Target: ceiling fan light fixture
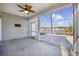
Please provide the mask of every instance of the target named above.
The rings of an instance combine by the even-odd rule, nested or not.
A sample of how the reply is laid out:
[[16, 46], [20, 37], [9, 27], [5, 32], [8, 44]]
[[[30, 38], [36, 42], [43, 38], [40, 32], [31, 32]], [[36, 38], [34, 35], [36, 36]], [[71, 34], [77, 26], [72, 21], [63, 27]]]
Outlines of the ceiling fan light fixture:
[[27, 14], [29, 12], [27, 11], [23, 11]]

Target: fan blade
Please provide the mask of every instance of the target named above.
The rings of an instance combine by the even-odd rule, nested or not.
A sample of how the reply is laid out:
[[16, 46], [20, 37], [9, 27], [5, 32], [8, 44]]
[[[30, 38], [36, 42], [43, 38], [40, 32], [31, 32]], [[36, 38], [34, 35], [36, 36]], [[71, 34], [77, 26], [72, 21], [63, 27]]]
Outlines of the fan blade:
[[20, 10], [18, 11], [23, 12], [25, 10]]
[[26, 8], [28, 5], [25, 5]]
[[16, 5], [19, 7], [23, 9], [25, 9], [25, 8], [19, 5]]
[[27, 10], [30, 12], [35, 13], [35, 11], [31, 10]]

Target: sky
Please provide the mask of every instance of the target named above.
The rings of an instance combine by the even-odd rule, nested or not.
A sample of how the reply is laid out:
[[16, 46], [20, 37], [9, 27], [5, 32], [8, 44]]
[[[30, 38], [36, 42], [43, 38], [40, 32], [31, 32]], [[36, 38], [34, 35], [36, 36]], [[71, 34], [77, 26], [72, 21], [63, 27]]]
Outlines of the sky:
[[64, 8], [63, 8], [49, 14], [40, 16], [40, 20], [41, 26], [48, 27], [50, 27], [51, 23], [51, 18], [52, 20], [52, 26], [65, 26], [63, 27], [68, 26], [69, 26], [73, 24], [73, 6], [68, 6]]

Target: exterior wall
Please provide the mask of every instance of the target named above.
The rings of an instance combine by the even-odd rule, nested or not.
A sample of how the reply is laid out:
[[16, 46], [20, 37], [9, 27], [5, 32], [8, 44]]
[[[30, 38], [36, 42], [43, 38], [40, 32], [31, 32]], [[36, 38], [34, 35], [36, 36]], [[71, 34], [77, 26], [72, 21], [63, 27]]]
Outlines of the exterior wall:
[[[27, 37], [28, 35], [28, 20], [25, 19], [27, 18], [24, 18], [17, 16], [5, 13], [2, 13], [2, 40], [8, 40], [20, 38]], [[21, 27], [15, 27], [14, 24], [21, 24]]]

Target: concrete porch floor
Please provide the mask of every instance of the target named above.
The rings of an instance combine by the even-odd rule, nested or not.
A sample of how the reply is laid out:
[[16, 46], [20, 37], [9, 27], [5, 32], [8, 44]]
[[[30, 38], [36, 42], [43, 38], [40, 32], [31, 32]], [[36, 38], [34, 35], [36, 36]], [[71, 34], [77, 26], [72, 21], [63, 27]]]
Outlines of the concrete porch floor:
[[[15, 40], [8, 40], [0, 43], [0, 55], [2, 55], [2, 56], [61, 56], [62, 54], [61, 54], [61, 49], [59, 47], [57, 47], [55, 45], [52, 44], [51, 46], [50, 44], [44, 42], [38, 41], [38, 40], [34, 40], [30, 38], [16, 39]], [[62, 42], [65, 43], [65, 45], [68, 45], [69, 43], [65, 39], [63, 40], [63, 37], [60, 37], [60, 41], [59, 38], [53, 39], [54, 41], [51, 41], [54, 42], [56, 44], [57, 43], [57, 45], [61, 43], [61, 40], [63, 40]], [[55, 37], [54, 37], [55, 38]], [[62, 39], [61, 38], [62, 38]], [[58, 40], [58, 41], [57, 40]], [[58, 42], [59, 41], [59, 42]]]

